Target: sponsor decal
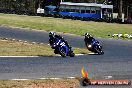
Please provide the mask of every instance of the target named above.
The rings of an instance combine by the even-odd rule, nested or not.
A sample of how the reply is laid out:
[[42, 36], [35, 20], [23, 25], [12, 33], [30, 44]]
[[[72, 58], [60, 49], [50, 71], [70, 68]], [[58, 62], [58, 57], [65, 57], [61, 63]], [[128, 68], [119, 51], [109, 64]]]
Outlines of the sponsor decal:
[[83, 86], [94, 85], [131, 85], [131, 81], [126, 79], [127, 80], [123, 80], [109, 79], [98, 79], [100, 80], [89, 79], [88, 75], [89, 77], [88, 71], [85, 71], [84, 68], [84, 66], [81, 71], [82, 76], [80, 80], [80, 84]]

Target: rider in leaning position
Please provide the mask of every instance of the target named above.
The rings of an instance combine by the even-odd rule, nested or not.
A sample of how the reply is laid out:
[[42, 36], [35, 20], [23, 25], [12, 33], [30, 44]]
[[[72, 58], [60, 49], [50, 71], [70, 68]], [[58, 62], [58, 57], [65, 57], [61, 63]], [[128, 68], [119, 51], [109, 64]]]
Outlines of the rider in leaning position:
[[[50, 36], [49, 42], [51, 46], [53, 45], [53, 42], [54, 44], [57, 38], [60, 39], [68, 46], [69, 50], [70, 51], [71, 51], [71, 47], [66, 40], [63, 39], [65, 38], [61, 37], [63, 36], [57, 35], [53, 32], [49, 32], [49, 38]], [[53, 48], [54, 47], [52, 47], [52, 48]]]
[[88, 50], [93, 51], [93, 49], [88, 47], [88, 45], [93, 45], [94, 40], [96, 44], [99, 44], [99, 42], [88, 33], [85, 33], [85, 39], [84, 37], [85, 44]]

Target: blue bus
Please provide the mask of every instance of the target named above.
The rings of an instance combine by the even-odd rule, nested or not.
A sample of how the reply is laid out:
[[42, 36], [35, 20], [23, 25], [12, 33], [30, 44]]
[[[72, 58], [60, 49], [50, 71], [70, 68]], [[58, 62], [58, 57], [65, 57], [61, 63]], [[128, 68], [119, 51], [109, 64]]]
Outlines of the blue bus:
[[60, 6], [58, 9], [56, 6], [46, 6], [44, 7], [46, 8], [42, 9], [39, 8], [37, 12], [45, 15], [52, 16], [56, 16], [56, 15], [60, 17], [67, 18], [72, 18], [87, 19], [107, 19], [111, 18], [112, 20], [113, 16], [113, 5], [98, 4], [96, 3], [78, 3], [66, 2], [62, 2], [61, 1]]
[[98, 4], [96, 3], [77, 3], [65, 2], [61, 2], [60, 4], [60, 8], [59, 15], [63, 17], [79, 18], [85, 18], [83, 19], [90, 18], [98, 19], [102, 18], [106, 19], [109, 18], [113, 18], [113, 5]]

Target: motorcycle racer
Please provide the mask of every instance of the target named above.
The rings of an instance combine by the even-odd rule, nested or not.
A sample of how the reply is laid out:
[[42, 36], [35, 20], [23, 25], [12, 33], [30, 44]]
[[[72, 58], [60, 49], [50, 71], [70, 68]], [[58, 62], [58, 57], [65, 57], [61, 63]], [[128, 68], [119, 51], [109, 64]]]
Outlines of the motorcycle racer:
[[88, 50], [99, 54], [100, 54], [100, 55], [105, 53], [102, 51], [102, 47], [96, 39], [92, 37], [89, 33], [85, 33], [85, 39], [84, 37], [85, 44]]
[[[49, 42], [51, 46], [53, 46], [51, 45], [55, 42], [56, 38], [58, 38], [62, 40], [64, 42], [66, 42], [64, 43], [68, 46], [69, 50], [70, 51], [71, 51], [71, 47], [65, 39], [64, 41], [64, 38], [62, 36], [54, 34], [56, 33], [54, 32], [49, 32], [49, 38], [50, 36]], [[53, 48], [54, 47], [52, 47], [52, 48]]]

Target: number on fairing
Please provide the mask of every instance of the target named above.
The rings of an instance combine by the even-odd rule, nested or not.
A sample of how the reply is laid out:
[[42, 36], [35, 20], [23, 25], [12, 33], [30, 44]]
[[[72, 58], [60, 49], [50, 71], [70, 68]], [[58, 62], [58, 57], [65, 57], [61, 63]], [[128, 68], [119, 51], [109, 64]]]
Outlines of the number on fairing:
[[65, 46], [65, 43], [63, 42], [59, 45], [64, 46]]

